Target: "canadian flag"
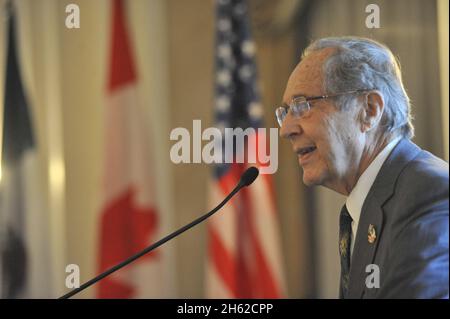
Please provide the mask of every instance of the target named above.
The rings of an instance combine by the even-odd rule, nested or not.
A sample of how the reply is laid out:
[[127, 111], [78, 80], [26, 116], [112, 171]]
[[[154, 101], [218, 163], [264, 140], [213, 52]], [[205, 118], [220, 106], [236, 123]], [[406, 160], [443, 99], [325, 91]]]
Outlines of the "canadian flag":
[[[112, 27], [111, 48], [109, 60], [109, 77], [107, 87], [107, 100], [105, 112], [105, 143], [102, 192], [102, 205], [100, 220], [99, 270], [103, 271], [122, 261], [156, 241], [159, 235], [161, 220], [156, 203], [154, 185], [155, 177], [153, 169], [155, 163], [151, 138], [137, 94], [137, 86], [139, 79], [127, 30], [126, 16], [122, 0], [113, 0], [112, 5]], [[97, 298], [145, 298], [162, 297], [164, 250], [158, 250], [144, 256], [126, 267], [103, 279], [98, 285]]]

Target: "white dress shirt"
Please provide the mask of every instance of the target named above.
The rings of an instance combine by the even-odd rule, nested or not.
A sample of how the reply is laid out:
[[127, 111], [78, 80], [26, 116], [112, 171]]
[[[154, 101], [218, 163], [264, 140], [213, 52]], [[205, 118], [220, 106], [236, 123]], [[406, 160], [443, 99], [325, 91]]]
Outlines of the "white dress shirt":
[[371, 187], [383, 164], [392, 150], [397, 144], [400, 141], [401, 137], [399, 137], [390, 142], [375, 158], [359, 178], [355, 186], [347, 198], [346, 203], [347, 209], [353, 220], [352, 227], [351, 245], [350, 250], [352, 255], [353, 250], [360, 217], [363, 204]]

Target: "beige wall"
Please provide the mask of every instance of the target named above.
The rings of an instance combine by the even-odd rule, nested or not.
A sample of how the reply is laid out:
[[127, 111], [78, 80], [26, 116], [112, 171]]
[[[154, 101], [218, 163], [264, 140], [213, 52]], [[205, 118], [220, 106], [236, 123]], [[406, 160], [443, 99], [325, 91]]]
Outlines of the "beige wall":
[[[212, 54], [213, 40], [213, 22], [212, 1], [168, 1], [169, 36], [170, 42], [170, 107], [171, 113], [170, 117], [171, 129], [177, 127], [185, 127], [192, 133], [192, 119], [201, 119], [203, 125], [211, 125], [212, 116], [213, 82], [213, 58]], [[174, 176], [173, 196], [175, 211], [175, 224], [180, 226], [189, 222], [207, 210], [207, 182], [211, 172], [206, 166], [199, 164], [172, 165]], [[176, 240], [177, 266], [179, 277], [179, 297], [199, 298], [203, 297], [206, 238], [206, 229], [204, 224], [184, 234]]]

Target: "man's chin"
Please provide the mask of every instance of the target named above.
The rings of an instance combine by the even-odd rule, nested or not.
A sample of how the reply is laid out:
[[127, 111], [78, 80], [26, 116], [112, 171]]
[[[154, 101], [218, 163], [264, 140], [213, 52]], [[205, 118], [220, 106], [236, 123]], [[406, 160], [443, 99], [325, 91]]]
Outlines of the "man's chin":
[[314, 181], [307, 179], [303, 178], [303, 181], [304, 185], [308, 187], [317, 185]]
[[310, 187], [308, 186], [322, 185], [321, 180], [318, 175], [308, 174], [309, 173], [304, 171], [303, 174], [303, 182], [306, 186]]

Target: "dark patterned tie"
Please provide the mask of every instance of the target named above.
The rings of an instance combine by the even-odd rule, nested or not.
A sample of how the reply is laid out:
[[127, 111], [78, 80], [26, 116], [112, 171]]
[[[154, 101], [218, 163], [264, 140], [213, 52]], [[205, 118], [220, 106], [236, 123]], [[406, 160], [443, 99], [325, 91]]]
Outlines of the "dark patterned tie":
[[340, 216], [339, 242], [339, 248], [341, 267], [341, 275], [340, 279], [341, 291], [341, 298], [346, 298], [348, 290], [349, 283], [350, 263], [350, 257], [351, 237], [352, 229], [351, 227], [352, 219], [345, 205], [344, 205], [341, 211]]

